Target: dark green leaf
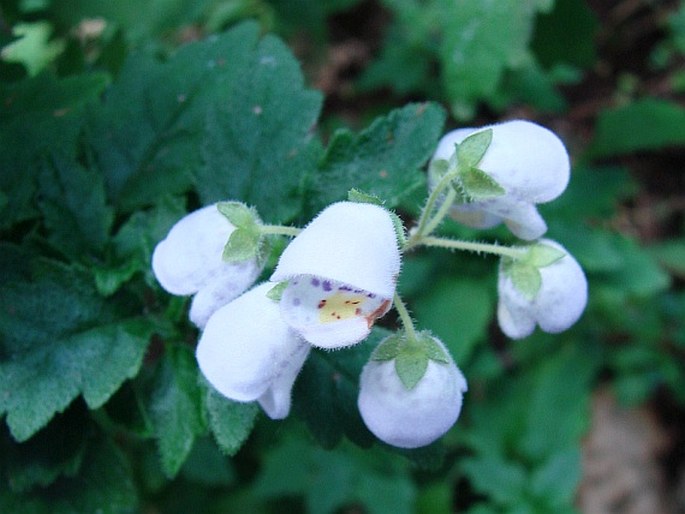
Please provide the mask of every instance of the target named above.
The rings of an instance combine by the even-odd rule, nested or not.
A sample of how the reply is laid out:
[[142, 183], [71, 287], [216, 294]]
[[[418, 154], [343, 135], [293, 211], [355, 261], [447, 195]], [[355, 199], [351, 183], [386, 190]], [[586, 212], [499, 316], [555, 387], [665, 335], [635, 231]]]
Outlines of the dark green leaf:
[[206, 422], [202, 405], [201, 389], [198, 383], [198, 368], [192, 351], [187, 346], [173, 346], [169, 345], [153, 380], [152, 391], [148, 407], [158, 444], [163, 469], [169, 477], [175, 476], [191, 451], [196, 437], [204, 433], [206, 429]]
[[232, 456], [241, 448], [251, 432], [259, 412], [259, 408], [256, 402], [246, 403], [235, 402], [224, 397], [208, 385], [205, 400], [209, 421], [209, 426], [220, 449], [227, 455]]
[[358, 135], [348, 130], [340, 130], [334, 133], [324, 156], [319, 165], [319, 171], [311, 180], [308, 193], [310, 212], [314, 214], [329, 204], [346, 198], [349, 189], [356, 188], [383, 199], [387, 208], [395, 207], [402, 198], [423, 184], [424, 176], [419, 170], [426, 162], [434, 150], [444, 124], [444, 111], [435, 104], [411, 104], [376, 120]]
[[500, 457], [486, 457], [464, 459], [461, 464], [461, 468], [472, 484], [476, 491], [489, 495], [493, 500], [502, 505], [516, 505], [523, 500], [527, 481], [527, 473], [521, 464], [504, 460]]
[[654, 98], [645, 98], [622, 107], [604, 111], [600, 114], [595, 131], [595, 136], [588, 151], [592, 157], [599, 158], [639, 151], [654, 150], [669, 146], [685, 145], [685, 108], [678, 104]]

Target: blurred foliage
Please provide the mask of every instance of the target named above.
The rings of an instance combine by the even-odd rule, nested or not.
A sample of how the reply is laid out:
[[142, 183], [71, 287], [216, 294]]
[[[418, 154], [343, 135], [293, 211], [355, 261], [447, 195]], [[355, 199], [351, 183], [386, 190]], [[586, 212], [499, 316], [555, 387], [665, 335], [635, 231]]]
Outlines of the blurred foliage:
[[[604, 51], [622, 46], [602, 33], [601, 17], [608, 17], [618, 39], [630, 18], [618, 21], [583, 0], [490, 1], [404, 0], [207, 0], [199, 1], [3, 0], [0, 4], [0, 374], [0, 512], [289, 512], [572, 513], [581, 473], [581, 441], [589, 425], [589, 402], [598, 383], [608, 380], [624, 404], [643, 404], [664, 393], [681, 409], [685, 408], [685, 241], [683, 159], [685, 112], [676, 95], [685, 91], [685, 5], [656, 6], [659, 23], [644, 49], [643, 69], [629, 69]], [[356, 407], [358, 374], [375, 344], [388, 333], [392, 320], [359, 346], [336, 352], [314, 351], [296, 383], [291, 418], [279, 424], [266, 419], [255, 405], [230, 402], [213, 391], [199, 375], [192, 352], [198, 334], [186, 319], [187, 302], [162, 292], [148, 269], [152, 249], [179, 217], [200, 205], [227, 198], [249, 202], [268, 223], [304, 223], [326, 204], [344, 198], [352, 186], [382, 198], [408, 221], [415, 217], [426, 191], [423, 169], [443, 131], [465, 120], [475, 124], [524, 115], [558, 128], [571, 150], [576, 169], [563, 197], [542, 208], [551, 236], [569, 249], [588, 273], [591, 303], [581, 322], [561, 336], [535, 335], [516, 344], [505, 340], [494, 323], [496, 262], [488, 257], [423, 250], [406, 256], [399, 285], [418, 323], [443, 339], [470, 382], [462, 417], [443, 440], [421, 450], [401, 451], [382, 444], [364, 427]], [[376, 13], [370, 55], [340, 98], [346, 102], [339, 110], [309, 84], [343, 33], [369, 12]], [[478, 232], [446, 222], [444, 232], [459, 237], [512, 242], [510, 234], [501, 228]], [[353, 111], [354, 129], [343, 125]]]

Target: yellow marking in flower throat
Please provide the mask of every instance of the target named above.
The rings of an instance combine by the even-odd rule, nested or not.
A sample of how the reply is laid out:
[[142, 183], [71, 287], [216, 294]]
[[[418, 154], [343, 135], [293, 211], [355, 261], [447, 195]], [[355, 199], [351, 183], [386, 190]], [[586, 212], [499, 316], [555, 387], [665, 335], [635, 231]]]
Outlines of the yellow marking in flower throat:
[[351, 293], [338, 291], [327, 298], [320, 301], [318, 305], [319, 313], [319, 322], [324, 323], [333, 322], [348, 319], [357, 316], [361, 316], [361, 306], [366, 299], [365, 296]]

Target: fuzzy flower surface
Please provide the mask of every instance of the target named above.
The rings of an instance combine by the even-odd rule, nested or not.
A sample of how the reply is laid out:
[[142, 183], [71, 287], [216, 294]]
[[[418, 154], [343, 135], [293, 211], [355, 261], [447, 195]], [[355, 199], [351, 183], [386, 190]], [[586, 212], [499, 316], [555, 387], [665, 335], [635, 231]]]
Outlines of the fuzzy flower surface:
[[548, 202], [558, 197], [566, 188], [570, 175], [570, 160], [564, 144], [553, 132], [537, 124], [523, 120], [514, 120], [485, 127], [457, 129], [443, 136], [431, 161], [429, 182], [433, 188], [440, 177], [436, 177], [434, 162], [449, 161], [455, 155], [455, 144], [459, 144], [472, 134], [488, 129], [492, 129], [492, 140], [478, 167], [503, 188], [504, 194], [490, 198], [463, 201], [451, 206], [450, 217], [472, 228], [491, 228], [502, 222], [518, 237], [525, 240], [533, 240], [542, 236], [548, 227], [535, 205]]
[[216, 205], [209, 205], [185, 216], [174, 225], [165, 238], [156, 245], [152, 258], [152, 269], [157, 280], [166, 291], [175, 295], [194, 295], [189, 314], [191, 321], [202, 329], [212, 314], [219, 308], [238, 296], [254, 283], [262, 267], [255, 258], [235, 263], [227, 263], [222, 258], [224, 247], [229, 237], [235, 228], [218, 210]]
[[273, 283], [264, 283], [255, 287], [235, 300], [216, 311], [209, 320], [200, 338], [196, 351], [196, 356], [201, 372], [214, 388], [230, 399], [241, 402], [248, 402], [257, 400], [267, 415], [273, 419], [283, 419], [289, 414], [292, 387], [312, 347], [300, 338], [281, 318], [278, 303], [268, 298], [267, 293], [274, 287]]
[[435, 342], [441, 347], [447, 357], [447, 362], [429, 360], [425, 373], [415, 386], [409, 390], [397, 374], [395, 360], [370, 360], [365, 366], [360, 377], [360, 392], [358, 398], [358, 407], [363, 420], [371, 432], [382, 441], [397, 447], [410, 449], [428, 445], [446, 433], [458, 419], [467, 387], [466, 380], [449, 355], [442, 342], [434, 338]]
[[588, 285], [586, 277], [580, 265], [560, 244], [548, 239], [542, 239], [537, 245], [558, 252], [559, 257], [555, 257], [551, 264], [542, 263], [541, 267], [526, 263], [518, 264], [501, 260], [498, 277], [498, 292], [499, 296], [497, 312], [498, 323], [505, 334], [514, 339], [520, 339], [532, 334], [537, 324], [544, 331], [550, 333], [559, 333], [571, 327], [581, 316], [587, 304], [588, 296]]
[[400, 254], [394, 225], [389, 212], [378, 205], [350, 202], [339, 202], [324, 209], [285, 249], [271, 278], [275, 282], [287, 282], [280, 303], [281, 314], [284, 321], [303, 338], [315, 346], [328, 349], [344, 347], [358, 343], [368, 335], [375, 321], [390, 309], [400, 268]]

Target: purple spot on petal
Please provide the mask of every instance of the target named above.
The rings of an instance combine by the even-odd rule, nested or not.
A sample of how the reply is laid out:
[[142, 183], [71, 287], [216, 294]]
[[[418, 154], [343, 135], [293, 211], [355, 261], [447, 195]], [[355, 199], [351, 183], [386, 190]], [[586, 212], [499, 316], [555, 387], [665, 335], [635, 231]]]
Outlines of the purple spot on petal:
[[330, 281], [324, 281], [322, 286], [324, 291], [328, 291], [327, 292], [332, 290], [332, 287]]
[[372, 293], [368, 293], [367, 296], [368, 298], [373, 299], [376, 297], [376, 294]]
[[301, 304], [301, 300], [298, 298], [294, 298], [292, 304], [295, 306], [299, 306]]
[[338, 288], [338, 290], [343, 291], [352, 291], [352, 290], [349, 286], [343, 285]]
[[319, 279], [315, 278], [314, 277], [311, 281], [311, 285], [315, 287], [317, 287], [321, 284], [320, 283]]

